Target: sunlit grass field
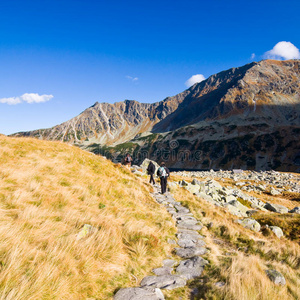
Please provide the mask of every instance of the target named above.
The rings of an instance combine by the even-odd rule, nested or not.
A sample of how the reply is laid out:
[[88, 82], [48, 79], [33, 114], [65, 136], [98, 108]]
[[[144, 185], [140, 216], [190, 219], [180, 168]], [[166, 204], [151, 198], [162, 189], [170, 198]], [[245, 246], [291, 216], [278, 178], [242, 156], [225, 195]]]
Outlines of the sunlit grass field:
[[[149, 274], [151, 269], [160, 265], [162, 260], [170, 253], [171, 247], [167, 242], [168, 238], [174, 238], [175, 228], [174, 222], [164, 208], [159, 206], [149, 194], [150, 186], [134, 176], [126, 169], [103, 158], [62, 143], [23, 138], [11, 138], [0, 136], [0, 299], [105, 299], [110, 299], [115, 291], [121, 287], [136, 286], [145, 275]], [[91, 224], [94, 228], [93, 233], [77, 241], [77, 236], [84, 224]]]

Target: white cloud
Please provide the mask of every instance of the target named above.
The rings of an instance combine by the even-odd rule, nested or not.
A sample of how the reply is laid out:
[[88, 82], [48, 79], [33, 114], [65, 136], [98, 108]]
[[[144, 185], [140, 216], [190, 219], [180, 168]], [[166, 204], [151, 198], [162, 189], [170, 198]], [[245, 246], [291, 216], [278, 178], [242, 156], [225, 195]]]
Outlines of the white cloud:
[[23, 102], [30, 103], [37, 103], [46, 102], [52, 99], [53, 97], [53, 95], [40, 95], [36, 93], [26, 93], [21, 96], [17, 97], [1, 98], [0, 99], [0, 103], [5, 103], [11, 105], [15, 105]]
[[21, 96], [21, 98], [22, 100], [28, 103], [37, 103], [46, 102], [52, 99], [53, 97], [53, 95], [40, 95], [36, 93], [26, 93]]
[[252, 60], [256, 57], [255, 53], [252, 53], [251, 56], [251, 60]]
[[271, 59], [298, 59], [300, 58], [300, 54], [299, 49], [290, 42], [282, 41], [276, 44], [273, 49], [266, 52], [265, 51], [264, 58]]
[[20, 97], [12, 97], [8, 98], [2, 98], [0, 99], [0, 103], [5, 103], [11, 105], [15, 105], [21, 103], [21, 101]]
[[126, 78], [132, 81], [133, 82], [139, 81], [138, 80], [139, 78], [138, 77], [134, 77], [127, 75]]
[[202, 74], [197, 74], [195, 75], [194, 75], [188, 79], [185, 83], [186, 86], [189, 87], [206, 79], [205, 78]]

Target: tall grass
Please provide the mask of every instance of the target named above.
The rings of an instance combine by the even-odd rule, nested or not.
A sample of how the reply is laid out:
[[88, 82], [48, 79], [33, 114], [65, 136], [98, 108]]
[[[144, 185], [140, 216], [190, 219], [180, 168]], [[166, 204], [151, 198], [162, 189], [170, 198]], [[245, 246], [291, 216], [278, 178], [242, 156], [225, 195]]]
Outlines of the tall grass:
[[[198, 291], [197, 295], [192, 299], [228, 299], [232, 300], [239, 299], [243, 300], [300, 299], [300, 247], [298, 243], [286, 238], [278, 239], [273, 233], [266, 237], [260, 232], [254, 232], [244, 228], [235, 222], [236, 217], [231, 215], [223, 208], [217, 207], [193, 195], [182, 188], [178, 188], [173, 190], [176, 200], [181, 202], [190, 208], [193, 213], [204, 225], [201, 234], [205, 236], [205, 241], [210, 252], [204, 257], [209, 260], [210, 264], [206, 266], [205, 270], [201, 278], [189, 283], [189, 286], [182, 291], [183, 299], [190, 299], [190, 293], [195, 287]], [[275, 269], [280, 272], [285, 276], [287, 282], [285, 286], [277, 286], [269, 280], [265, 272], [268, 269]], [[224, 282], [225, 286], [220, 288], [214, 284], [220, 281]], [[168, 292], [168, 299], [176, 299], [173, 292]], [[274, 215], [275, 220], [279, 217], [275, 214], [269, 213], [270, 217]], [[298, 220], [297, 216], [294, 217]]]
[[[158, 266], [171, 250], [166, 240], [174, 234], [174, 223], [165, 210], [155, 203], [149, 194], [150, 187], [121, 166], [115, 165], [103, 158], [59, 142], [49, 142], [23, 138], [17, 139], [0, 136], [0, 299], [84, 299], [88, 298], [103, 299], [111, 298], [115, 290], [121, 287], [134, 285], [153, 268]], [[80, 240], [76, 240], [76, 236], [84, 224], [91, 224], [96, 229], [92, 234]]]

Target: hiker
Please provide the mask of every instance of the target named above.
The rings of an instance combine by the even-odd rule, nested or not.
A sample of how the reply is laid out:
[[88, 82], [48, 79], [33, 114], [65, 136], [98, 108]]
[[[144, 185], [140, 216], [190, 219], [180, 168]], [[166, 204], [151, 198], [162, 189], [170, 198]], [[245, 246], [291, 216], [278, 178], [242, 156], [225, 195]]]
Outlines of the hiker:
[[154, 186], [155, 184], [154, 176], [155, 172], [155, 168], [156, 170], [155, 166], [151, 160], [148, 166], [147, 171], [148, 175], [150, 175], [150, 185], [152, 182]]
[[157, 172], [157, 174], [160, 178], [161, 186], [161, 192], [163, 195], [166, 191], [167, 183], [167, 178], [170, 174], [169, 169], [166, 167], [164, 162], [162, 162], [160, 167], [159, 168]]
[[132, 161], [132, 159], [129, 153], [127, 153], [125, 159], [125, 167], [126, 165], [129, 169], [130, 168]]

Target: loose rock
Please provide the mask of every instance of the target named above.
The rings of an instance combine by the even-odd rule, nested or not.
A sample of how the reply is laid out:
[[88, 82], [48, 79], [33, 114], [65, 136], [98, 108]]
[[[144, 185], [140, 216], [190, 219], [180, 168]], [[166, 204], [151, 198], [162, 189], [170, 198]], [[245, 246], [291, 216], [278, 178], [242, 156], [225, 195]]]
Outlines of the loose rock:
[[236, 222], [243, 226], [245, 228], [255, 231], [260, 231], [261, 227], [261, 226], [256, 220], [249, 218], [248, 218], [241, 220], [237, 220]]
[[171, 273], [173, 269], [170, 267], [164, 267], [160, 268], [157, 268], [152, 270], [153, 273], [159, 276], [164, 275], [171, 275]]
[[300, 214], [300, 207], [294, 207], [293, 209], [288, 212], [292, 213], [295, 213]]
[[271, 195], [276, 196], [276, 195], [280, 195], [281, 193], [277, 190], [273, 188], [270, 190]]
[[265, 208], [268, 210], [278, 213], [288, 213], [288, 208], [287, 208], [284, 206], [276, 204], [266, 203]]
[[171, 268], [175, 265], [176, 265], [177, 262], [175, 260], [169, 259], [167, 259], [163, 261], [163, 267], [167, 267]]
[[199, 185], [202, 183], [200, 181], [194, 178], [191, 183], [193, 185]]
[[286, 281], [283, 275], [279, 272], [275, 270], [269, 269], [270, 270], [266, 270], [266, 273], [268, 277], [269, 277], [271, 281], [275, 283], [277, 285], [285, 285], [286, 283]]
[[275, 235], [279, 238], [283, 237], [284, 236], [283, 232], [281, 228], [276, 226], [269, 226], [269, 227]]
[[83, 228], [81, 230], [78, 234], [76, 238], [78, 240], [79, 240], [85, 237], [95, 231], [96, 229], [92, 226], [88, 224], [84, 224]]
[[193, 258], [186, 260], [182, 261], [179, 265], [176, 270], [176, 273], [183, 277], [184, 277], [189, 280], [190, 279], [201, 276], [202, 273], [206, 264], [208, 264], [208, 261], [200, 257], [193, 257]]
[[187, 281], [183, 278], [177, 275], [163, 275], [161, 276], [148, 276], [143, 279], [141, 283], [141, 287], [148, 286], [158, 288], [171, 290], [176, 288], [185, 286]]
[[195, 256], [204, 255], [206, 252], [207, 254], [207, 249], [203, 247], [190, 247], [188, 248], [175, 248], [176, 250], [176, 255], [177, 255], [182, 258], [190, 258]]
[[224, 286], [225, 286], [225, 282], [219, 281], [221, 282], [217, 282], [216, 281], [215, 286], [220, 288]]
[[161, 290], [157, 288], [144, 288], [137, 287], [133, 288], [128, 288], [120, 289], [116, 294], [114, 297], [114, 300], [163, 300], [165, 299], [163, 294]]

